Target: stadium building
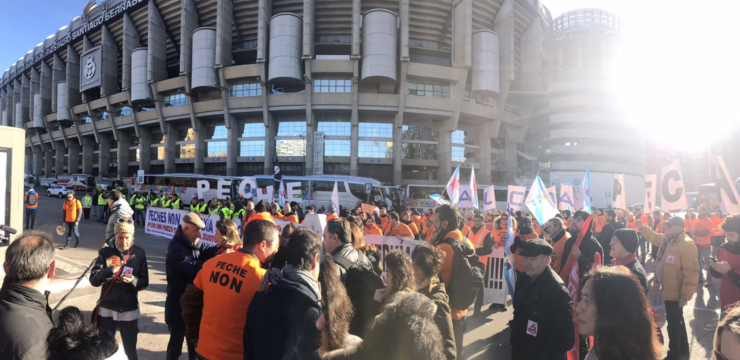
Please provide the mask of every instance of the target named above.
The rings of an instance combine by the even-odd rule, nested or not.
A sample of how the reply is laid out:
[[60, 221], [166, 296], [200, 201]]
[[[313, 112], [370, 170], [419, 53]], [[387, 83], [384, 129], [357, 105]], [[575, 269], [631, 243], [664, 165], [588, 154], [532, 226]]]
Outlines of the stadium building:
[[38, 177], [80, 172], [101, 176], [130, 177], [139, 169], [151, 174], [188, 173], [239, 176], [271, 173], [278, 163], [285, 175], [336, 174], [366, 176], [394, 184], [444, 184], [459, 163], [465, 179], [473, 167], [479, 184], [506, 184], [524, 176], [531, 178], [543, 162], [530, 141], [544, 146], [547, 140], [532, 134], [527, 140], [527, 129], [533, 121], [541, 134], [548, 131], [543, 119], [557, 112], [545, 109], [555, 101], [547, 96], [553, 69], [548, 46], [559, 33], [547, 9], [536, 0], [341, 0], [111, 0], [92, 2], [78, 16], [17, 60], [0, 78], [0, 108], [3, 125], [26, 128], [27, 169]]

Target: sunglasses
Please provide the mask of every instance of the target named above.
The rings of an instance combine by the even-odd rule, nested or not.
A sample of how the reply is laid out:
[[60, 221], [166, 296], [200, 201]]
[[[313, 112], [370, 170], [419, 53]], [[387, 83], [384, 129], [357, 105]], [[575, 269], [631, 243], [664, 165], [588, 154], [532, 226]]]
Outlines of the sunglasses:
[[134, 224], [134, 221], [132, 219], [124, 218], [120, 218], [119, 220], [118, 218], [118, 223], [123, 223]]

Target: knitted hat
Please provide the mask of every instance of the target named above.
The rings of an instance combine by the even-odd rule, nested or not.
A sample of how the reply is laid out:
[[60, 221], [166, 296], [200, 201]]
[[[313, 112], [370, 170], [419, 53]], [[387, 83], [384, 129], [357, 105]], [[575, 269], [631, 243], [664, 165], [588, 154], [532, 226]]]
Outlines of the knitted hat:
[[129, 233], [133, 235], [134, 233], [134, 225], [126, 222], [116, 222], [114, 230], [114, 234], [125, 233]]
[[638, 247], [639, 239], [637, 231], [633, 229], [619, 229], [614, 232], [614, 236], [618, 238], [625, 250], [631, 253], [636, 253]]

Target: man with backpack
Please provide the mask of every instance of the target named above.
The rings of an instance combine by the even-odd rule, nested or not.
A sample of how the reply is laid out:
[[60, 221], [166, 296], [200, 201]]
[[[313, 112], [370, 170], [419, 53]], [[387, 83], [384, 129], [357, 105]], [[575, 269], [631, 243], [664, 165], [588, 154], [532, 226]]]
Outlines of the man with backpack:
[[350, 324], [349, 333], [360, 337], [364, 337], [365, 332], [372, 323], [377, 311], [377, 307], [374, 303], [373, 297], [377, 289], [385, 288], [383, 282], [379, 275], [374, 272], [372, 264], [362, 252], [354, 248], [351, 242], [351, 229], [350, 224], [345, 218], [336, 218], [328, 221], [323, 234], [323, 241], [326, 253], [333, 258], [339, 269], [341, 278], [346, 288], [348, 296], [355, 310], [353, 318]]
[[25, 197], [24, 201], [26, 210], [25, 225], [25, 230], [33, 229], [35, 222], [35, 217], [36, 211], [38, 207], [38, 195], [34, 189], [32, 185]]
[[445, 253], [445, 259], [441, 262], [439, 274], [449, 294], [453, 331], [455, 336], [457, 355], [457, 359], [463, 359], [463, 337], [466, 327], [467, 308], [472, 304], [478, 291], [483, 284], [483, 278], [486, 267], [476, 258], [473, 244], [462, 235], [461, 229], [464, 225], [464, 220], [455, 205], [444, 204], [435, 210], [434, 226], [435, 230], [431, 242], [435, 247]]

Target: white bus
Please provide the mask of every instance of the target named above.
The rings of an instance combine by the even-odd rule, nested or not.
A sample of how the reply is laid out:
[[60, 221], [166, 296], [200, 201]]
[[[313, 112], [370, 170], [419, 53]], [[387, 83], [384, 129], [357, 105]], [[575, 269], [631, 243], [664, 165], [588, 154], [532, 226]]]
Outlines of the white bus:
[[[406, 186], [405, 201], [405, 206], [408, 208], [426, 209], [435, 207], [438, 204], [428, 196], [435, 194], [441, 195], [445, 200], [449, 201], [449, 194], [444, 189], [446, 185], [426, 185], [410, 184]], [[506, 209], [507, 205], [508, 187], [504, 186], [494, 186], [494, 190], [496, 201], [496, 209], [501, 210]], [[484, 189], [491, 185], [478, 185], [477, 188], [479, 204], [479, 209], [482, 209], [482, 204], [484, 200]], [[461, 184], [461, 195], [462, 207], [468, 207], [463, 200], [467, 195], [463, 194], [469, 189], [469, 184]]]
[[[218, 181], [223, 180], [228, 181], [229, 185], [225, 187], [229, 194], [231, 191], [231, 184], [234, 178], [230, 177], [214, 176], [194, 174], [159, 174], [157, 175], [145, 175], [143, 184], [135, 183], [132, 185], [133, 191], [138, 191], [148, 194], [155, 191], [157, 194], [168, 193], [170, 194], [175, 193], [182, 199], [184, 203], [189, 204], [193, 196], [197, 196], [197, 182], [201, 180], [209, 181], [209, 188], [204, 194], [204, 199], [209, 200], [217, 197]], [[135, 175], [132, 179], [136, 179]]]
[[[371, 178], [336, 175], [295, 176], [285, 175], [281, 178], [286, 189], [286, 200], [300, 202], [303, 207], [313, 205], [319, 208], [323, 206], [328, 209], [335, 182], [337, 183], [338, 193], [340, 205], [345, 208], [353, 209], [362, 202], [375, 205], [386, 204], [384, 192], [391, 192], [382, 186], [380, 182]], [[273, 175], [256, 175], [254, 176], [237, 178], [233, 179], [237, 191], [243, 179], [253, 179], [257, 189], [246, 189], [245, 193], [250, 191], [256, 202], [260, 200], [270, 201], [277, 196]], [[369, 195], [365, 189], [365, 184], [371, 184], [372, 188]]]

